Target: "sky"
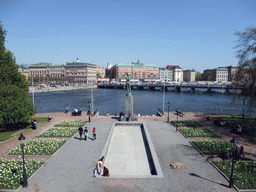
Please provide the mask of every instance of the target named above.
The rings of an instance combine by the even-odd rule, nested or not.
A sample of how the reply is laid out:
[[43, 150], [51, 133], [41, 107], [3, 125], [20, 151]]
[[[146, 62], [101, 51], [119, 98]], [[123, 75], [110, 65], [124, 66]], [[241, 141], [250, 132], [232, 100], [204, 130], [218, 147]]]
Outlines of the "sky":
[[30, 64], [42, 62], [57, 63], [74, 62], [78, 57], [81, 62], [93, 63], [104, 67], [109, 63], [135, 62], [139, 60], [144, 63], [156, 64], [159, 68], [168, 65], [179, 65], [183, 70], [192, 69], [202, 72], [206, 69], [234, 65], [238, 64], [235, 47], [239, 38], [233, 34], [237, 31], [244, 31], [249, 27], [256, 27], [256, 0], [130, 0], [39, 0], [0, 0], [0, 21], [7, 33], [5, 47], [15, 55], [17, 64]]

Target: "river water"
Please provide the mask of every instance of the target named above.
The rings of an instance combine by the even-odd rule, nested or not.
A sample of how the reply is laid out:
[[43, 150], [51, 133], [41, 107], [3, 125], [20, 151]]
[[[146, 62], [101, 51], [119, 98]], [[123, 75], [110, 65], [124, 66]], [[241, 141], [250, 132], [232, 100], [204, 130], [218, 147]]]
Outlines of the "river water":
[[[90, 99], [93, 91], [94, 108], [98, 108], [100, 115], [105, 115], [108, 113], [111, 115], [125, 111], [125, 102], [126, 90], [118, 89], [96, 89], [79, 90], [63, 91], [56, 92], [40, 93], [34, 94], [34, 103], [38, 106], [37, 113], [64, 112], [67, 107], [69, 107], [69, 112], [73, 111], [76, 108], [80, 108], [84, 111], [88, 111], [89, 107], [88, 102], [92, 100]], [[170, 111], [175, 111], [177, 107], [181, 112], [199, 112], [213, 114], [227, 114], [240, 115], [242, 112], [242, 102], [238, 103], [232, 101], [232, 95], [228, 95], [220, 93], [211, 93], [195, 92], [197, 93], [183, 92], [178, 93], [177, 92], [165, 92], [165, 111], [168, 111], [167, 102], [170, 102]], [[134, 105], [133, 109], [135, 114], [150, 115], [156, 114], [157, 108], [163, 109], [163, 91], [132, 90]], [[250, 113], [245, 112], [246, 115], [254, 115], [255, 111]], [[31, 99], [33, 94], [28, 94]]]

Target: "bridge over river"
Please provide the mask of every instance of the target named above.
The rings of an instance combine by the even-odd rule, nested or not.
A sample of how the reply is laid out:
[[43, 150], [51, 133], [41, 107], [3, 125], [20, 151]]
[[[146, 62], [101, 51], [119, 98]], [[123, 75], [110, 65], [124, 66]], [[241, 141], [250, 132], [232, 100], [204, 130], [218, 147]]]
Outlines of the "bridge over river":
[[[214, 92], [229, 93], [241, 93], [244, 91], [240, 88], [235, 87], [228, 85], [174, 85], [166, 84], [168, 85], [154, 84], [133, 84], [135, 85], [131, 85], [131, 89], [134, 90], [144, 90], [159, 91], [163, 91], [165, 88], [165, 91], [176, 91], [174, 92], [188, 91], [192, 92], [199, 91], [210, 93]], [[126, 87], [126, 85], [122, 84], [98, 84], [97, 86], [98, 88], [117, 89], [125, 89]]]

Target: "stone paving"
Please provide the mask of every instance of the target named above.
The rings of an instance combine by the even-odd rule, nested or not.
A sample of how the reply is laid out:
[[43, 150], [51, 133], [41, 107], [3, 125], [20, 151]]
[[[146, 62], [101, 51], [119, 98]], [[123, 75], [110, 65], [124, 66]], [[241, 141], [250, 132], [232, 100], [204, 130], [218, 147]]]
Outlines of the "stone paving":
[[[228, 188], [228, 183], [220, 173], [210, 165], [210, 163], [203, 157], [189, 144], [189, 140], [184, 138], [180, 133], [175, 131], [175, 127], [170, 124], [166, 123], [166, 118], [156, 117], [142, 117], [138, 120], [146, 123], [165, 178], [153, 179], [136, 179], [108, 178], [94, 178], [92, 171], [96, 162], [100, 157], [103, 148], [110, 129], [113, 122], [117, 122], [117, 118], [113, 117], [102, 117], [92, 118], [92, 122], [87, 124], [89, 131], [89, 141], [79, 141], [78, 137], [78, 133], [73, 137], [59, 150], [57, 154], [51, 157], [34, 157], [32, 158], [38, 160], [47, 160], [47, 164], [31, 178], [28, 181], [29, 185], [28, 189], [20, 188], [19, 191], [236, 191], [233, 189]], [[31, 130], [24, 134], [27, 140], [31, 139], [45, 130], [64, 119], [84, 120], [88, 120], [88, 116], [85, 115], [72, 117], [70, 114], [57, 113], [55, 114], [36, 114], [36, 116], [46, 116], [51, 115], [53, 118], [51, 122], [38, 125], [38, 130]], [[19, 146], [19, 142], [17, 139], [20, 133], [19, 132], [16, 136], [0, 144], [1, 149], [0, 154], [2, 158], [13, 159], [4, 156], [11, 148]], [[181, 170], [175, 170], [170, 168], [170, 163], [174, 161], [184, 164], [185, 169]], [[186, 114], [186, 119], [190, 118], [198, 120], [202, 120], [202, 114], [192, 114]], [[97, 141], [91, 141], [93, 127], [97, 128]], [[169, 120], [176, 120], [176, 116], [172, 115]], [[252, 147], [256, 145], [247, 142], [248, 147]], [[32, 157], [26, 157], [27, 159], [31, 159]]]
[[[112, 124], [112, 121], [95, 121], [87, 124], [89, 131], [89, 138], [92, 137], [92, 128], [96, 126], [97, 132], [97, 140], [93, 141], [90, 139], [87, 141], [77, 139], [78, 133], [54, 156], [48, 160], [47, 164], [36, 174], [29, 180], [29, 187], [26, 189], [22, 188], [18, 191], [107, 191], [212, 191], [235, 191], [232, 189], [228, 188], [228, 183], [209, 163], [205, 158], [200, 155], [179, 132], [176, 132], [174, 127], [164, 122], [146, 122], [152, 140], [164, 175], [163, 179], [134, 179], [110, 178], [94, 178], [92, 171], [97, 160], [99, 159], [110, 129]], [[186, 168], [183, 170], [174, 170], [170, 168], [171, 161], [177, 161], [184, 164]]]

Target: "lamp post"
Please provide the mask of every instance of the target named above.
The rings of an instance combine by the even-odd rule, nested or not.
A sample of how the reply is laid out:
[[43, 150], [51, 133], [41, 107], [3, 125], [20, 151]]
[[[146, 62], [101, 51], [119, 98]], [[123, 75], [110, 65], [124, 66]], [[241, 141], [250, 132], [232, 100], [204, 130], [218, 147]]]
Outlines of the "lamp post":
[[18, 139], [19, 140], [23, 143], [20, 144], [22, 150], [23, 158], [23, 180], [22, 187], [26, 187], [24, 188], [28, 187], [27, 176], [25, 167], [24, 154], [24, 145], [23, 140], [25, 140], [25, 138], [22, 133], [21, 133]]
[[233, 175], [234, 167], [235, 159], [234, 161], [236, 154], [237, 150], [237, 146], [236, 145], [237, 142], [234, 136], [233, 139], [229, 142], [233, 143], [232, 152], [232, 166], [230, 179], [229, 188], [232, 188], [233, 186], [234, 180]]
[[167, 104], [168, 108], [168, 117], [167, 121], [169, 124], [169, 103], [170, 105], [169, 100]]
[[242, 119], [244, 119], [244, 108], [245, 102], [245, 98], [243, 96], [243, 102], [242, 115]]

